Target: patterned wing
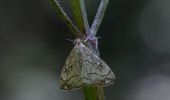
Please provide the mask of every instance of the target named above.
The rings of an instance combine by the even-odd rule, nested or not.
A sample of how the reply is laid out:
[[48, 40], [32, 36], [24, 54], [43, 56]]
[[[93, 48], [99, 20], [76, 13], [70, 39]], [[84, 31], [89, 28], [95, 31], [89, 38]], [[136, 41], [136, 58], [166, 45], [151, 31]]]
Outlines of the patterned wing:
[[68, 57], [64, 66], [63, 67], [62, 71], [61, 72], [61, 77], [60, 81], [61, 85], [61, 88], [65, 90], [69, 90], [73, 89], [78, 88], [80, 87], [82, 83], [81, 78], [81, 71], [82, 61], [80, 60], [81, 56], [80, 47], [76, 46], [75, 46]]
[[79, 88], [84, 84], [88, 85], [95, 84], [100, 84], [106, 86], [112, 84], [114, 79], [115, 79], [115, 75], [114, 74], [107, 64], [95, 54], [89, 50], [86, 46], [82, 45], [78, 46], [75, 46], [68, 57], [64, 66], [61, 73], [61, 81], [60, 79], [61, 84], [61, 88], [65, 90], [69, 90]]
[[83, 62], [82, 67], [82, 73], [83, 83], [88, 84], [101, 84], [105, 86], [112, 84], [115, 78], [116, 78], [114, 74], [108, 65], [101, 59], [95, 54], [88, 49], [88, 48], [84, 46], [82, 51], [82, 56], [81, 58]]

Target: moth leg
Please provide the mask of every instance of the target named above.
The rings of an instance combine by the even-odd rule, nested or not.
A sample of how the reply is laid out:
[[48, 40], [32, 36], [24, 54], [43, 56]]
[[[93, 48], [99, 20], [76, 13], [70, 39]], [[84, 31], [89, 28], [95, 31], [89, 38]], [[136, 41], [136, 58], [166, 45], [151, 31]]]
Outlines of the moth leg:
[[92, 25], [90, 29], [91, 33], [94, 35], [96, 35], [97, 32], [103, 19], [105, 12], [106, 9], [109, 2], [109, 0], [101, 0], [100, 4], [95, 17]]

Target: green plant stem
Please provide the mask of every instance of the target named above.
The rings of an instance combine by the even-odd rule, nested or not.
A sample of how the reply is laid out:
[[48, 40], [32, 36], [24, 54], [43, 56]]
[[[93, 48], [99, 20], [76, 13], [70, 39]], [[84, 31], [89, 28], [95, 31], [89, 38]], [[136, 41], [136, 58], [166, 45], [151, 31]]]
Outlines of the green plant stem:
[[85, 98], [85, 100], [104, 100], [104, 95], [103, 86], [101, 85], [94, 85], [90, 86], [85, 86], [83, 87], [83, 91]]
[[90, 34], [90, 30], [88, 22], [87, 14], [86, 11], [85, 4], [84, 0], [70, 0], [71, 2], [72, 9], [75, 21], [79, 30], [82, 35]]

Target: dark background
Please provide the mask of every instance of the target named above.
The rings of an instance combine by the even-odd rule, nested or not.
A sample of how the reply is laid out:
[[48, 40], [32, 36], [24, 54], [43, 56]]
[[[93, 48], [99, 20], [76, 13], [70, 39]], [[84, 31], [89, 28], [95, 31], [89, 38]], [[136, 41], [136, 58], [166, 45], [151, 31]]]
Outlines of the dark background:
[[[73, 91], [67, 92], [60, 90], [59, 83], [59, 77], [61, 69], [70, 51], [74, 45], [70, 42], [66, 41], [66, 39], [74, 39], [74, 37], [71, 33], [58, 17], [50, 5], [48, 0], [0, 0], [0, 100], [84, 100], [83, 95], [80, 91]], [[106, 100], [170, 100], [170, 38], [170, 0], [110, 0], [108, 8], [103, 22], [97, 35], [102, 37], [99, 41], [99, 47], [102, 58], [108, 63], [116, 75], [117, 77], [115, 84], [105, 88], [105, 92]], [[100, 0], [86, 0], [88, 15], [90, 23], [92, 22], [94, 16]], [[69, 0], [60, 0], [63, 7], [70, 17], [71, 15], [72, 17], [69, 6]]]

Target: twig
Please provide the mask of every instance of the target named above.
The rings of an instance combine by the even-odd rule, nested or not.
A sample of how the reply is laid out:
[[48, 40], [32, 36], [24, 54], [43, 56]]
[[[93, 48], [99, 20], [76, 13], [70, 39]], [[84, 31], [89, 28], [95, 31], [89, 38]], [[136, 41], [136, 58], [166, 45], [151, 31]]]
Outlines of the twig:
[[104, 16], [107, 6], [109, 2], [109, 0], [101, 0], [100, 5], [98, 9], [97, 13], [95, 17], [92, 25], [90, 29], [91, 30], [91, 34], [96, 35], [97, 32], [100, 26]]

